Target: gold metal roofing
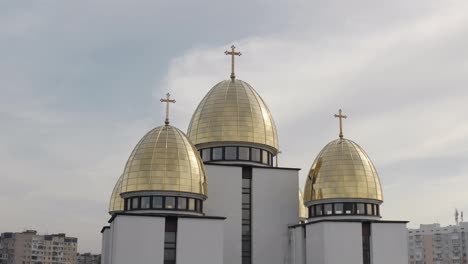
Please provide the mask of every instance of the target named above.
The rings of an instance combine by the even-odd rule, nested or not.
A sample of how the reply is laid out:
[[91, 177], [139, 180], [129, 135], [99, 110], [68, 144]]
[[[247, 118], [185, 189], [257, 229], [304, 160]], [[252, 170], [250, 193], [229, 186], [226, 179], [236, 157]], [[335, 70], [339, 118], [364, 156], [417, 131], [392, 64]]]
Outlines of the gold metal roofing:
[[123, 211], [124, 209], [124, 202], [123, 198], [121, 198], [120, 194], [121, 186], [123, 175], [118, 179], [118, 180], [113, 190], [110, 201], [109, 208], [109, 213]]
[[184, 133], [178, 129], [169, 125], [166, 125], [155, 128], [147, 133], [136, 146], [132, 152], [126, 164], [123, 174], [117, 183], [112, 195], [110, 211], [123, 208], [123, 204], [119, 198], [121, 193], [141, 191], [168, 191], [187, 192], [206, 196], [207, 192], [207, 186], [204, 166], [201, 160], [197, 150], [190, 142]]
[[260, 144], [270, 147], [271, 151], [276, 154], [279, 148], [276, 127], [271, 114], [267, 106], [263, 100], [253, 88], [247, 83], [240, 80], [235, 79], [223, 81], [215, 85], [201, 101], [193, 115], [187, 133], [190, 140], [196, 145], [206, 143], [224, 143], [228, 142], [239, 143], [249, 143]]
[[304, 220], [308, 219], [307, 209], [304, 204], [304, 200], [302, 191], [299, 188], [299, 220]]
[[315, 160], [311, 168], [305, 184], [304, 197], [305, 202], [324, 199], [349, 198], [359, 198], [383, 201], [382, 190], [378, 174], [371, 160], [361, 147], [353, 141], [344, 138], [340, 138], [331, 142], [324, 147]]

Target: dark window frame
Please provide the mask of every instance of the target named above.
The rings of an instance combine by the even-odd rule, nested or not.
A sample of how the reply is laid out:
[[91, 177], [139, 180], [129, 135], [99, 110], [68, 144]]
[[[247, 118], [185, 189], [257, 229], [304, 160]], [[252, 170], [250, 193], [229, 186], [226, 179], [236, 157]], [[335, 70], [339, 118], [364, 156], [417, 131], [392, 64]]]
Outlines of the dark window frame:
[[[235, 161], [246, 161], [259, 164], [266, 165], [273, 167], [274, 163], [274, 155], [270, 151], [260, 148], [244, 146], [224, 146], [222, 147], [213, 147], [201, 149], [199, 151], [201, 157], [203, 162], [207, 162], [226, 161], [230, 162]], [[226, 159], [226, 149], [231, 147], [235, 148], [236, 154], [236, 159]], [[240, 159], [240, 148], [248, 148], [248, 159]], [[222, 150], [222, 158], [218, 159], [214, 159], [214, 149], [218, 149], [218, 148]], [[259, 161], [253, 160], [253, 154], [254, 149], [259, 151]], [[205, 150], [209, 150], [209, 156], [208, 158], [203, 155]], [[265, 164], [263, 161], [264, 157], [264, 151], [267, 155]]]
[[[211, 149], [211, 161], [221, 161], [225, 160], [225, 158], [224, 151], [225, 153], [224, 147], [214, 147], [212, 148]], [[215, 159], [214, 157], [215, 149], [221, 149], [221, 158], [219, 159]]]
[[[178, 219], [175, 217], [166, 217], [165, 222], [165, 226], [164, 247], [164, 255], [163, 253], [164, 259], [164, 264], [175, 264], [177, 259], [177, 241], [178, 223]], [[174, 259], [167, 259], [166, 256], [168, 251], [173, 252], [174, 252]], [[173, 235], [174, 239], [174, 241], [168, 241], [169, 236], [167, 235]]]
[[362, 239], [363, 259], [363, 264], [371, 264], [371, 254], [370, 250], [371, 246], [371, 235], [372, 231], [371, 224], [370, 222], [363, 222], [362, 225]]
[[[153, 210], [170, 211], [179, 211], [190, 212], [203, 213], [203, 200], [191, 197], [179, 196], [171, 196], [153, 195], [148, 196], [141, 196], [125, 198], [124, 201], [125, 206], [124, 209], [126, 211], [136, 211], [134, 210], [143, 211]], [[150, 201], [150, 208], [142, 208], [141, 201], [142, 197], [148, 197]], [[174, 198], [175, 202], [174, 204], [174, 208], [166, 208], [166, 197]], [[162, 208], [155, 208], [154, 199], [157, 197], [162, 198]], [[186, 209], [179, 209], [179, 199], [186, 199]], [[195, 202], [195, 210], [189, 210], [189, 199], [193, 199]], [[138, 198], [138, 207], [136, 208], [133, 207], [133, 198]], [[128, 203], [130, 203], [130, 208], [128, 208]]]
[[[380, 217], [380, 205], [372, 203], [356, 202], [336, 202], [334, 203], [324, 203], [312, 205], [308, 207], [308, 212], [309, 218], [325, 217], [336, 216], [376, 216]], [[327, 214], [325, 210], [326, 205], [332, 204], [332, 214]], [[364, 204], [364, 212], [358, 214], [357, 210], [358, 204]], [[341, 213], [336, 213], [336, 205], [341, 203], [342, 207]], [[347, 215], [346, 210], [351, 204], [352, 212]], [[369, 205], [370, 205], [372, 209], [370, 213], [368, 209]], [[321, 212], [321, 214], [317, 213]]]
[[[252, 190], [253, 192], [252, 183], [252, 167], [242, 167], [242, 179], [241, 192], [242, 198], [241, 205], [242, 203], [241, 211], [242, 209], [241, 222], [241, 229], [242, 231], [246, 226], [249, 231], [247, 234], [241, 233], [241, 264], [252, 264]], [[244, 194], [249, 196], [248, 201], [244, 201]], [[249, 184], [243, 185], [244, 180], [248, 180]], [[244, 215], [243, 211], [248, 211], [248, 214]]]

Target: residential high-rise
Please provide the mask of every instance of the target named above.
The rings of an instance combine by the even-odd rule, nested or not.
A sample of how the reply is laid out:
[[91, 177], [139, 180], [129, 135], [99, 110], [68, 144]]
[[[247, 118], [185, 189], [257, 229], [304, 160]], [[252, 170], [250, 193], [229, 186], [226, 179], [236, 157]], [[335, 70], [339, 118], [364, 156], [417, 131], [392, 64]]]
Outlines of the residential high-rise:
[[77, 246], [77, 238], [68, 237], [63, 233], [48, 235], [38, 235], [36, 231], [32, 230], [29, 230], [19, 233], [6, 232], [1, 234], [0, 241], [0, 264], [76, 264]]
[[84, 253], [82, 254], [78, 254], [77, 256], [77, 260], [76, 264], [100, 264], [101, 262], [101, 255], [99, 254]]
[[442, 227], [438, 224], [420, 225], [420, 229], [408, 229], [408, 248], [409, 264], [464, 264], [468, 263], [467, 254], [467, 244], [468, 235], [465, 230], [468, 230], [468, 222], [461, 222], [457, 225], [453, 225]]

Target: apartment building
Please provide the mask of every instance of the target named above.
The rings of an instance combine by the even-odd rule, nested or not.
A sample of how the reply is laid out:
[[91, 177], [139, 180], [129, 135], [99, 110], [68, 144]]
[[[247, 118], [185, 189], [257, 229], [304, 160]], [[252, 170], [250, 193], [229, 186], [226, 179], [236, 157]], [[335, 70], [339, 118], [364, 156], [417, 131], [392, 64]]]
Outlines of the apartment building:
[[6, 232], [0, 235], [0, 264], [76, 264], [77, 254], [77, 238], [68, 237], [63, 233], [48, 235], [39, 235], [35, 230], [29, 230], [19, 233]]
[[101, 255], [99, 254], [84, 253], [82, 254], [78, 254], [77, 259], [77, 264], [100, 264], [101, 262]]
[[437, 224], [420, 225], [420, 229], [408, 229], [408, 248], [409, 264], [468, 264], [467, 253], [467, 247], [468, 235], [466, 232], [468, 229], [468, 222], [460, 222], [460, 224], [443, 227]]

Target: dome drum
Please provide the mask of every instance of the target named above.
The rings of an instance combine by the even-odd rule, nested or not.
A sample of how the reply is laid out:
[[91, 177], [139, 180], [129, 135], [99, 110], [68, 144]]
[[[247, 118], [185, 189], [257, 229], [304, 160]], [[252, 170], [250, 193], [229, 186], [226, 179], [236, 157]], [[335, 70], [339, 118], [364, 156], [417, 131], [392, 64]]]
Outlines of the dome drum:
[[326, 201], [322, 201], [319, 203], [311, 204], [307, 204], [308, 217], [309, 219], [336, 218], [356, 218], [360, 219], [365, 218], [377, 219], [381, 218], [380, 212], [380, 208], [381, 202], [377, 201], [366, 200], [362, 200], [358, 201], [354, 199], [350, 199], [348, 200], [344, 199], [340, 201], [334, 200]]
[[275, 157], [272, 152], [261, 148], [248, 146], [244, 144], [242, 145], [232, 145], [230, 144], [225, 146], [205, 147], [199, 147], [199, 153], [204, 163], [248, 163], [253, 165], [268, 166], [273, 166]]
[[146, 212], [180, 214], [190, 214], [203, 215], [203, 204], [204, 198], [199, 196], [195, 197], [188, 195], [181, 196], [180, 193], [176, 196], [177, 195], [167, 195], [163, 194], [157, 195], [150, 195], [137, 192], [138, 196], [130, 196], [124, 199], [124, 211], [129, 212]]

